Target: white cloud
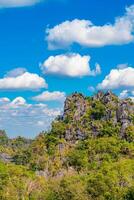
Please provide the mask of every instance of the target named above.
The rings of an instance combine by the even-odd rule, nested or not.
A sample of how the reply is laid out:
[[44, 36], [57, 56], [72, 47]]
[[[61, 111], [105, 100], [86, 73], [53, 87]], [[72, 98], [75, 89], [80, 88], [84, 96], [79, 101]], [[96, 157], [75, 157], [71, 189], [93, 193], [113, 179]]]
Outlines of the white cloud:
[[4, 90], [7, 89], [20, 89], [29, 90], [34, 89], [47, 88], [47, 84], [45, 80], [46, 79], [44, 79], [37, 74], [30, 73], [28, 72], [24, 72], [24, 73], [14, 77], [9, 77], [11, 76], [7, 77], [7, 76], [3, 78], [0, 79], [0, 89]]
[[24, 98], [20, 96], [21, 97], [16, 97], [15, 99], [11, 100], [10, 99], [6, 97], [0, 98], [0, 112], [1, 128], [7, 130], [9, 134], [14, 134], [11, 136], [20, 135], [28, 137], [38, 134], [40, 131], [50, 129], [51, 123], [55, 118], [56, 116], [60, 115], [63, 108], [61, 106], [59, 107], [51, 107], [47, 105], [42, 103], [32, 104], [28, 103]]
[[45, 108], [43, 111], [44, 113], [50, 117], [54, 117], [55, 118], [57, 116], [61, 115], [61, 110], [59, 108], [55, 109], [51, 109]]
[[26, 100], [22, 97], [18, 97], [14, 99], [11, 103], [11, 105], [19, 106], [23, 106], [26, 105]]
[[126, 44], [132, 42], [134, 39], [133, 30], [134, 32], [134, 5], [131, 6], [127, 8], [126, 7], [126, 12], [124, 16], [115, 18], [115, 23], [113, 24], [108, 23], [102, 26], [97, 26], [93, 24], [90, 20], [83, 20], [75, 19], [72, 21], [66, 21], [52, 28], [48, 28], [46, 31], [47, 35], [46, 40], [48, 41], [48, 45], [49, 49], [65, 48], [73, 44], [73, 43], [77, 43], [83, 46], [92, 47], [101, 47], [107, 45], [117, 45]]
[[90, 72], [90, 75], [95, 76], [101, 74], [101, 68], [99, 64], [97, 62], [95, 65], [95, 69]]
[[0, 0], [0, 8], [5, 8], [14, 7], [18, 7], [29, 6], [33, 5], [42, 1], [43, 0]]
[[65, 100], [65, 96], [66, 96], [64, 92], [55, 91], [53, 92], [46, 91], [42, 93], [37, 96], [33, 97], [33, 100], [40, 101], [40, 102], [47, 101], [61, 101], [61, 102]]
[[80, 77], [88, 75], [94, 76], [100, 73], [101, 71], [99, 64], [96, 64], [96, 69], [91, 71], [89, 63], [91, 58], [90, 56], [81, 56], [80, 54], [76, 54], [74, 53], [72, 54], [63, 54], [55, 56], [51, 56], [45, 61], [41, 67], [43, 73], [51, 74], [55, 74], [68, 76], [73, 77]]
[[24, 108], [29, 108], [27, 107], [31, 105], [29, 104], [27, 104], [25, 99], [24, 98], [20, 96], [21, 97], [17, 97], [11, 101], [10, 99], [6, 97], [0, 98], [0, 108], [3, 108], [5, 111], [9, 109], [14, 110], [15, 109], [22, 108], [26, 107]]
[[15, 68], [15, 69], [8, 71], [6, 75], [4, 76], [7, 77], [16, 77], [21, 75], [25, 73], [26, 72], [28, 71], [24, 68]]
[[112, 69], [108, 75], [106, 76], [102, 82], [103, 83], [98, 84], [97, 88], [100, 89], [110, 89], [127, 88], [134, 88], [134, 68], [132, 67], [125, 67], [127, 68], [119, 69]]
[[0, 103], [9, 103], [10, 101], [10, 99], [6, 97], [2, 97], [1, 99], [0, 97]]
[[131, 91], [131, 93], [134, 97], [134, 91]]
[[130, 99], [134, 100], [134, 91], [132, 90], [124, 90], [120, 93], [119, 97], [122, 99], [126, 98], [130, 98]]
[[120, 93], [119, 98], [123, 99], [128, 97], [129, 93], [129, 91], [128, 90], [124, 90]]
[[38, 121], [37, 124], [39, 126], [45, 126], [45, 122], [43, 121]]

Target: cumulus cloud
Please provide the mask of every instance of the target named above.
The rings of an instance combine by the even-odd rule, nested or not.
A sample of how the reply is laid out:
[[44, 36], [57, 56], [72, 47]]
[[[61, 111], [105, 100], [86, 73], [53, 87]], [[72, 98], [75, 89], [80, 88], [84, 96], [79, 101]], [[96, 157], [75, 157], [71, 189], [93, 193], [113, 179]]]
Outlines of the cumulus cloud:
[[0, 97], [0, 103], [6, 103], [10, 102], [10, 99], [6, 97], [2, 97], [1, 99]]
[[25, 99], [23, 97], [19, 96], [20, 97], [17, 97], [11, 101], [10, 99], [6, 97], [0, 98], [0, 106], [1, 110], [3, 108], [5, 111], [9, 109], [9, 110], [12, 109], [10, 110], [19, 109], [17, 108], [21, 109], [22, 107], [22, 110], [25, 106], [25, 108], [29, 108], [27, 107], [31, 105], [29, 104], [27, 104]]
[[0, 89], [4, 90], [6, 89], [8, 90], [13, 89], [17, 89], [30, 90], [43, 88], [47, 88], [47, 84], [45, 80], [46, 79], [44, 79], [37, 74], [29, 73], [30, 72], [26, 72], [19, 74], [21, 73], [17, 74], [19, 73], [15, 71], [13, 72], [8, 73], [11, 75], [12, 73], [12, 76], [5, 76], [5, 77], [0, 79]]
[[42, 1], [43, 0], [0, 0], [0, 8], [4, 8], [17, 7], [29, 6], [33, 5]]
[[90, 69], [90, 64], [89, 64], [91, 57], [89, 56], [81, 56], [80, 54], [76, 54], [75, 53], [71, 54], [63, 54], [55, 56], [51, 56], [45, 61], [41, 67], [43, 73], [51, 74], [55, 74], [68, 76], [73, 77], [80, 77], [89, 75], [94, 76], [101, 73], [101, 69], [99, 64], [96, 64], [96, 68], [93, 70]]
[[11, 105], [16, 106], [25, 106], [26, 104], [26, 100], [22, 97], [18, 97], [14, 99], [11, 103]]
[[53, 92], [46, 91], [42, 93], [34, 97], [33, 96], [33, 100], [40, 101], [40, 102], [47, 101], [58, 101], [63, 102], [65, 100], [65, 96], [66, 96], [64, 92], [55, 91]]
[[90, 20], [83, 20], [75, 19], [72, 21], [66, 21], [52, 28], [48, 28], [46, 31], [47, 36], [46, 39], [48, 41], [48, 45], [49, 49], [55, 49], [68, 47], [74, 43], [76, 43], [83, 46], [92, 47], [100, 47], [108, 45], [117, 45], [126, 44], [132, 42], [134, 39], [133, 30], [134, 32], [134, 5], [131, 6], [127, 8], [126, 7], [126, 12], [124, 16], [115, 18], [115, 20], [114, 24], [112, 24], [108, 23], [102, 26], [97, 26], [93, 24]]
[[98, 84], [98, 89], [110, 89], [127, 88], [134, 88], [134, 68], [128, 66], [128, 67], [121, 69], [112, 69], [108, 75], [106, 76], [102, 82], [103, 83]]

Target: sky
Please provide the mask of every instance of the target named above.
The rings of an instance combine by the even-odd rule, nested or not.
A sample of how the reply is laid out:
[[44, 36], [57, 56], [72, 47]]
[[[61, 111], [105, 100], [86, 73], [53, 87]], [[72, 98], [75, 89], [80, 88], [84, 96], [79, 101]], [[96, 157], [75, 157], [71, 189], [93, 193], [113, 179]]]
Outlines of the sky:
[[134, 0], [54, 0], [0, 0], [0, 94], [0, 129], [5, 129], [9, 137], [13, 137], [22, 136], [32, 138], [44, 130], [46, 131], [50, 129], [52, 120], [63, 112], [64, 101], [67, 96], [76, 91], [88, 96], [92, 95], [99, 90], [111, 90], [121, 98], [129, 97], [134, 99]]

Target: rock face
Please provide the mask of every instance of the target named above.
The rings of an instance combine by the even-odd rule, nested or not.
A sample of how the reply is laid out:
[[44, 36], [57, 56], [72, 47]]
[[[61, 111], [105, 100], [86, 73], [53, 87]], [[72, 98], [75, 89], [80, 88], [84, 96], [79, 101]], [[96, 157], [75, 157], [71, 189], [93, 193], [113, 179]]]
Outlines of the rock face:
[[[111, 123], [115, 126], [119, 125], [120, 127], [120, 137], [124, 137], [126, 130], [127, 127], [132, 124], [131, 115], [134, 115], [134, 104], [129, 100], [121, 100], [115, 95], [110, 91], [108, 91], [104, 93], [100, 90], [95, 96], [90, 99], [90, 101], [81, 94], [79, 93], [75, 93], [68, 97], [67, 98], [65, 102], [64, 109], [64, 113], [62, 119], [63, 121], [67, 121], [68, 125], [68, 128], [66, 129], [65, 138], [67, 141], [71, 141], [82, 140], [86, 138], [86, 130], [90, 129], [93, 135], [96, 136], [100, 134], [101, 124], [101, 123], [109, 121]], [[102, 107], [103, 108], [105, 112], [102, 116], [100, 115], [99, 121], [99, 125], [98, 127], [98, 122], [95, 118], [94, 115], [89, 115], [89, 116], [88, 120], [87, 117], [85, 120], [84, 116], [88, 113], [92, 112], [92, 110], [97, 113], [99, 108], [101, 112]], [[97, 107], [93, 107], [95, 106], [93, 105], [98, 103], [102, 106], [98, 108]], [[87, 125], [86, 129], [84, 129], [85, 124]]]
[[72, 141], [72, 142], [77, 140], [84, 139], [85, 137], [85, 135], [77, 124], [80, 120], [81, 118], [85, 113], [87, 109], [87, 103], [84, 96], [82, 94], [78, 93], [75, 93], [65, 99], [67, 100], [65, 102], [64, 109], [63, 120], [65, 120], [65, 121], [69, 119], [70, 120], [71, 118], [72, 123], [75, 123], [75, 125], [74, 127], [71, 123], [68, 129], [66, 131], [65, 135], [65, 139], [68, 141]]
[[121, 136], [123, 137], [125, 135], [125, 131], [128, 126], [132, 123], [131, 120], [130, 116], [134, 113], [134, 106], [132, 106], [128, 103], [130, 102], [124, 101], [120, 103], [117, 110], [117, 121], [121, 123]]
[[9, 155], [5, 153], [0, 153], [0, 160], [6, 163], [7, 163], [12, 161], [12, 157]]
[[86, 103], [85, 99], [83, 95], [78, 93], [75, 93], [73, 94], [66, 99], [64, 107], [64, 112], [63, 119], [66, 119], [69, 115], [70, 117], [70, 112], [71, 114], [73, 110], [74, 112], [73, 120], [74, 120], [78, 121], [83, 114], [85, 113], [86, 109]]
[[105, 93], [102, 98], [103, 103], [106, 104], [112, 102], [114, 97], [116, 96], [110, 91], [109, 91]]

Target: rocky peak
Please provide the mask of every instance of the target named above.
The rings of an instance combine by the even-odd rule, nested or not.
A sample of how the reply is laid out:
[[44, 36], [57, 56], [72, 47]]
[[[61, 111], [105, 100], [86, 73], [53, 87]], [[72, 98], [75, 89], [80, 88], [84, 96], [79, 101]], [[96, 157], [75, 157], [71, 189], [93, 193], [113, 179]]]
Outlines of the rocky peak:
[[63, 119], [65, 119], [71, 115], [72, 112], [74, 116], [74, 118], [73, 116], [74, 120], [79, 120], [82, 115], [83, 115], [86, 110], [86, 104], [85, 97], [80, 93], [74, 92], [76, 93], [74, 93], [70, 96], [68, 96], [65, 102], [64, 107], [64, 114]]
[[[104, 93], [100, 90], [94, 97], [90, 99], [86, 98], [81, 94], [76, 92], [69, 96], [67, 98], [65, 102], [64, 108], [63, 121], [64, 121], [69, 124], [67, 130], [66, 128], [65, 139], [72, 141], [74, 137], [74, 140], [84, 139], [88, 134], [87, 131], [92, 132], [92, 135], [96, 136], [100, 134], [101, 134], [101, 130], [103, 129], [103, 124], [110, 123], [112, 123], [111, 127], [113, 127], [110, 129], [114, 129], [114, 127], [119, 126], [120, 128], [120, 133], [121, 137], [124, 137], [126, 130], [128, 126], [132, 125], [132, 120], [130, 116], [134, 114], [134, 104], [128, 100], [121, 100], [115, 95], [110, 91], [108, 91]], [[96, 120], [96, 115], [98, 116]]]
[[118, 98], [117, 97], [116, 95], [111, 92], [113, 91], [108, 90], [105, 94], [104, 92], [100, 90], [101, 91], [97, 91], [99, 92], [93, 97], [93, 100], [99, 100], [106, 104], [113, 101], [113, 100]]
[[117, 99], [117, 96], [113, 94], [109, 89], [104, 95], [102, 99], [105, 104], [112, 102], [116, 97]]
[[101, 100], [103, 98], [104, 94], [101, 90], [99, 91], [98, 92], [93, 98], [93, 100]]

